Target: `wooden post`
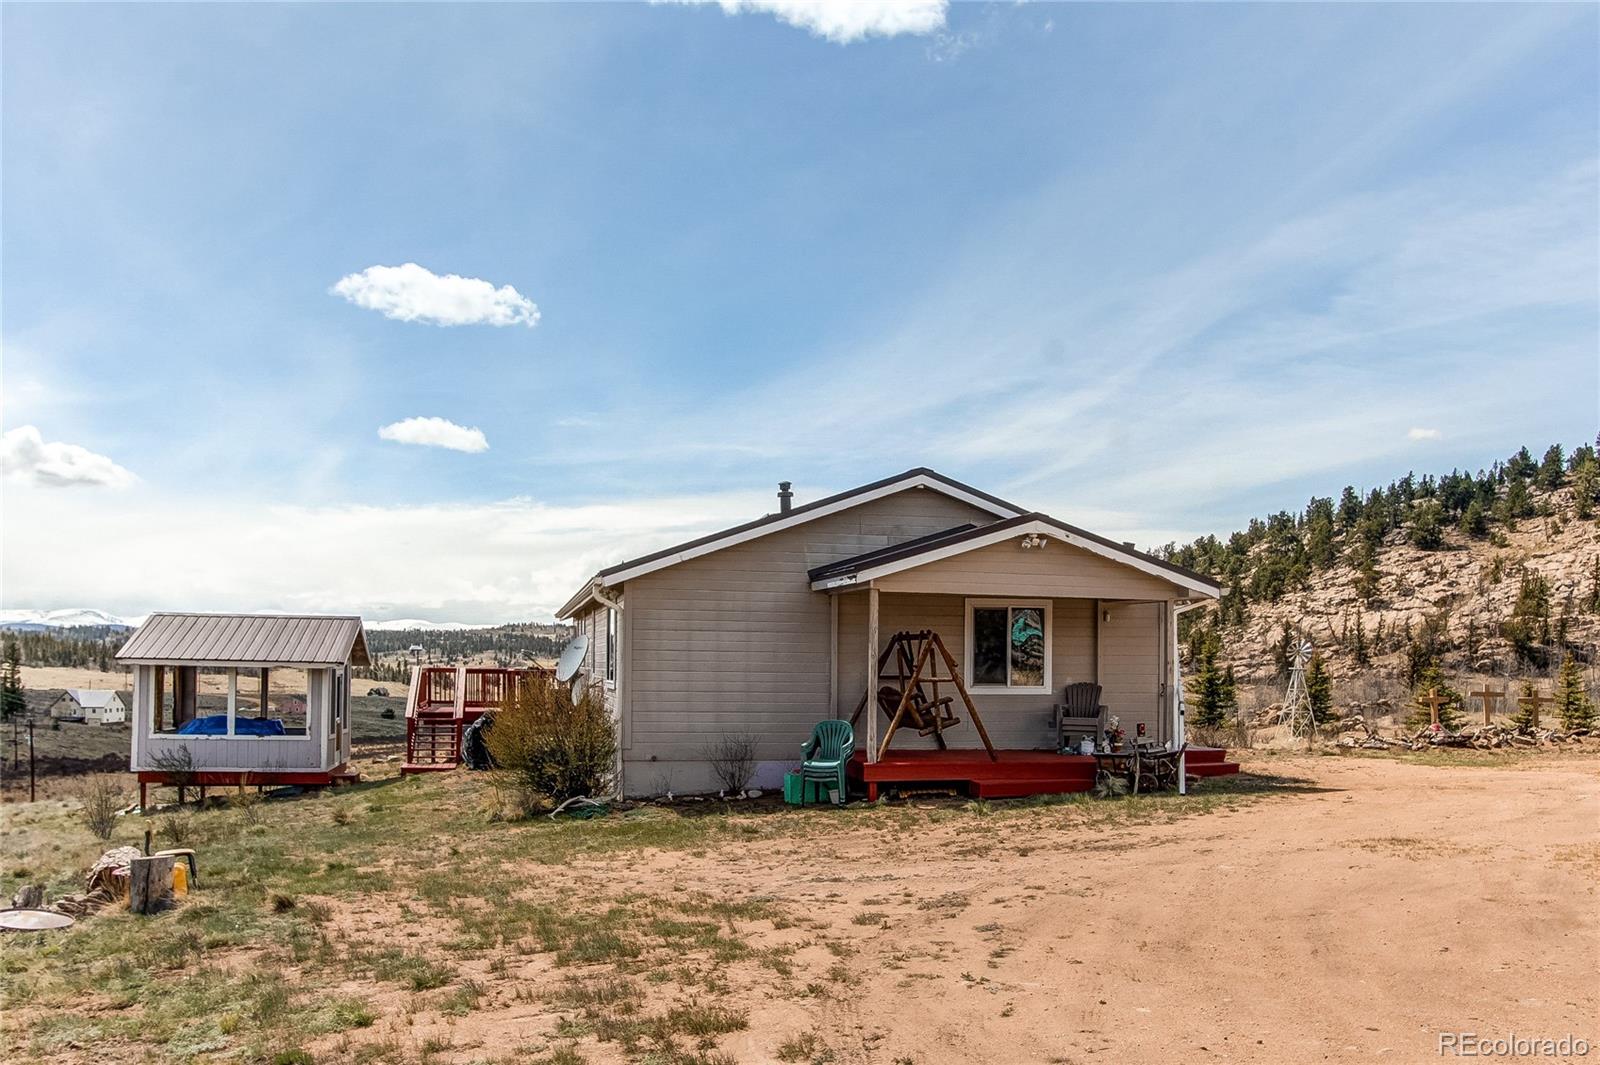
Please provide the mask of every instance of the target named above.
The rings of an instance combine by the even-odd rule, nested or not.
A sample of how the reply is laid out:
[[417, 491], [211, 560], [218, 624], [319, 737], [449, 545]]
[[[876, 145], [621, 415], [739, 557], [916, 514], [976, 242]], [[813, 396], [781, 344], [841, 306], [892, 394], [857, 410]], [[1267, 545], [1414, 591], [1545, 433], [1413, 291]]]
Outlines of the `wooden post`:
[[837, 594], [829, 594], [830, 606], [829, 691], [829, 718], [836, 718], [840, 716], [838, 683], [838, 644], [839, 598]]
[[866, 748], [869, 761], [878, 762], [877, 723], [878, 715], [872, 706], [873, 695], [877, 687], [880, 600], [878, 587], [868, 585], [867, 645], [866, 663], [867, 675], [867, 739]]
[[167, 907], [171, 902], [174, 859], [173, 855], [138, 856], [130, 861], [129, 905], [130, 912], [142, 914], [153, 914]]
[[1485, 725], [1492, 724], [1492, 716], [1498, 703], [1504, 699], [1505, 694], [1503, 690], [1490, 689], [1486, 683], [1481, 690], [1469, 692], [1469, 695], [1480, 698], [1484, 711], [1484, 721]]

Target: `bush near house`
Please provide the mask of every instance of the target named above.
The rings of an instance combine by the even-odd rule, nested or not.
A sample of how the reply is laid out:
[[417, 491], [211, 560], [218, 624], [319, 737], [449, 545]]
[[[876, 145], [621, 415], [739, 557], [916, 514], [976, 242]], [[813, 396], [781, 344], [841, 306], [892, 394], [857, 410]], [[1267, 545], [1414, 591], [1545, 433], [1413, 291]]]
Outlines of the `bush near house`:
[[617, 744], [616, 728], [596, 688], [585, 689], [575, 701], [566, 686], [544, 676], [533, 676], [497, 713], [484, 738], [501, 774], [526, 811], [545, 801], [558, 803], [577, 796], [601, 797], [611, 793]]

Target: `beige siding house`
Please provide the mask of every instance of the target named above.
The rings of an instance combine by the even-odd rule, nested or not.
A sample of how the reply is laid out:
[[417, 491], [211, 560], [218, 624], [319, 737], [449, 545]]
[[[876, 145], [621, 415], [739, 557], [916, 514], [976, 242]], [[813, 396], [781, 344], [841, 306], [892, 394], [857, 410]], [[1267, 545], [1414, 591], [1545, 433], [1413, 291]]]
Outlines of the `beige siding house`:
[[[1182, 729], [1176, 654], [1176, 616], [1181, 610], [1219, 595], [1217, 582], [921, 468], [792, 508], [784, 484], [779, 511], [752, 522], [602, 570], [577, 590], [559, 612], [589, 638], [585, 680], [602, 686], [621, 733], [621, 790], [630, 795], [716, 790], [705, 748], [724, 735], [749, 735], [758, 743], [758, 786], [776, 786], [819, 719], [851, 716], [866, 690], [879, 653], [895, 631], [936, 630], [956, 661], [997, 747], [1050, 751], [1057, 742], [1051, 715], [1067, 683], [1093, 680], [1103, 687], [1103, 701], [1129, 731], [1177, 743]], [[1041, 629], [1046, 652], [1023, 667], [1004, 641]], [[858, 722], [858, 746], [875, 758], [880, 715], [869, 711]], [[932, 740], [903, 729], [893, 738], [895, 748], [932, 745]], [[974, 729], [948, 732], [951, 746], [980, 744]]]

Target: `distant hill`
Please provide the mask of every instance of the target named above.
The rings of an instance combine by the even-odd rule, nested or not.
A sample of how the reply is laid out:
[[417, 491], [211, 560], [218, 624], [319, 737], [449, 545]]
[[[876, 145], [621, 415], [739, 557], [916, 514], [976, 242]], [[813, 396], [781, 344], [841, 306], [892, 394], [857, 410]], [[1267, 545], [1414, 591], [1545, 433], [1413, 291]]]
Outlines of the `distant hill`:
[[1592, 663], [1600, 637], [1600, 470], [1592, 445], [1566, 451], [1554, 444], [1537, 460], [1526, 448], [1486, 470], [1417, 477], [1410, 473], [1385, 487], [1312, 499], [1299, 513], [1279, 512], [1223, 539], [1213, 536], [1159, 549], [1158, 554], [1222, 579], [1229, 589], [1217, 607], [1186, 615], [1183, 636], [1191, 656], [1203, 638], [1217, 637], [1220, 663], [1233, 665], [1241, 681], [1274, 681], [1285, 671], [1286, 647], [1300, 636], [1310, 639], [1336, 677], [1368, 672], [1411, 680], [1430, 661], [1456, 673], [1509, 674], [1549, 672], [1568, 654]]

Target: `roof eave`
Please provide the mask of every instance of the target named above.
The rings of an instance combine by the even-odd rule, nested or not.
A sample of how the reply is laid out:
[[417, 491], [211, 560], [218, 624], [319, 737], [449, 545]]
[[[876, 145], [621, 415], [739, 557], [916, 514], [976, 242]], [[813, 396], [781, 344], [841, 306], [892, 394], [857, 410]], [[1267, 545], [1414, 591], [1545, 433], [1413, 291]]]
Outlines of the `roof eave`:
[[930, 544], [928, 549], [867, 566], [854, 572], [829, 575], [810, 582], [814, 591], [833, 591], [869, 583], [877, 578], [912, 569], [1011, 539], [1035, 533], [1045, 535], [1133, 568], [1174, 585], [1186, 592], [1212, 600], [1221, 594], [1223, 587], [1202, 575], [1118, 545], [1043, 514], [1035, 512], [989, 526], [979, 526], [968, 534], [943, 543]]

